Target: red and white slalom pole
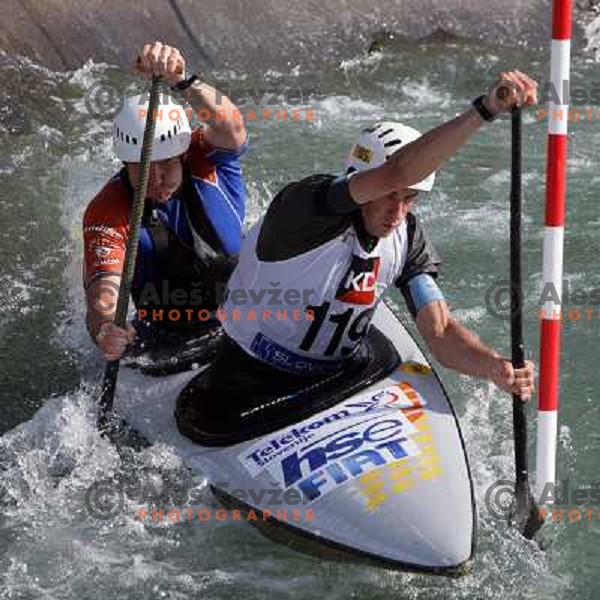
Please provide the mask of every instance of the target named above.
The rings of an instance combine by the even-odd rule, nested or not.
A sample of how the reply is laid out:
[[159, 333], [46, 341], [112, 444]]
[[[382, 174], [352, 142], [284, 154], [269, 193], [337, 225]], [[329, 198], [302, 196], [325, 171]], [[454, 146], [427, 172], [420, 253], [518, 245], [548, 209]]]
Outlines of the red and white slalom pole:
[[[562, 302], [563, 247], [566, 195], [567, 135], [568, 123], [569, 97], [562, 97], [568, 86], [570, 71], [570, 52], [572, 25], [572, 0], [553, 0], [551, 60], [551, 81], [554, 88], [547, 108], [548, 116], [548, 134], [545, 227], [543, 253], [543, 279], [544, 289], [552, 283], [558, 296]], [[561, 305], [549, 299], [542, 307], [540, 354], [540, 372], [538, 404], [537, 459], [537, 487], [540, 492], [546, 483], [555, 481], [557, 429], [557, 413], [558, 409], [561, 324]]]

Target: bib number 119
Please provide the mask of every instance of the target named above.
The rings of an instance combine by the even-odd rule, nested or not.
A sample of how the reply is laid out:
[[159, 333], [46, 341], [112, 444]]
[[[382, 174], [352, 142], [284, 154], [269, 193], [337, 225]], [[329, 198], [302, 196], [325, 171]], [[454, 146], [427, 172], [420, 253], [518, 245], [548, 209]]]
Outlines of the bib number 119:
[[356, 308], [349, 308], [341, 313], [328, 315], [331, 302], [326, 302], [319, 306], [308, 306], [306, 311], [312, 311], [314, 317], [309, 328], [300, 345], [300, 349], [304, 351], [310, 351], [325, 322], [329, 321], [335, 325], [331, 338], [324, 352], [324, 356], [333, 356], [344, 337], [345, 332], [348, 340], [352, 342], [351, 346], [342, 347], [340, 352], [344, 355], [350, 354], [366, 334], [375, 309], [371, 308], [361, 311], [355, 316]]

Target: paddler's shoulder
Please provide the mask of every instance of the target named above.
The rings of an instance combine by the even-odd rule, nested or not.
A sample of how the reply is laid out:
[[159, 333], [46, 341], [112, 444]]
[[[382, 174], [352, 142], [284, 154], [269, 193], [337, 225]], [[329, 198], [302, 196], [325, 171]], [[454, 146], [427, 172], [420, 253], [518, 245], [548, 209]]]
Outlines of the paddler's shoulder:
[[207, 141], [204, 134], [204, 127], [198, 127], [192, 131], [190, 145], [183, 157], [184, 167], [189, 167], [193, 175], [200, 176], [208, 169], [215, 168], [208, 158], [209, 154], [215, 150], [214, 146]]
[[190, 145], [183, 157], [183, 163], [184, 171], [190, 173], [193, 177], [205, 180], [214, 184], [217, 180], [217, 171], [222, 176], [228, 177], [230, 167], [231, 168], [239, 169], [239, 163], [241, 155], [246, 151], [248, 144], [246, 143], [238, 149], [233, 149], [219, 148], [206, 139], [205, 130], [205, 126], [196, 128], [192, 132]]
[[303, 194], [312, 194], [317, 193], [324, 188], [327, 189], [335, 180], [338, 176], [331, 174], [312, 174], [301, 179], [289, 183], [275, 196], [278, 197], [284, 194], [292, 194], [296, 193]]
[[343, 222], [349, 222], [359, 207], [353, 200], [349, 191], [348, 176], [344, 175], [322, 174], [314, 174], [289, 184], [277, 194], [267, 210], [266, 217], [278, 214], [288, 218], [295, 214], [303, 221], [303, 217], [311, 219], [324, 219], [332, 225], [332, 220]]
[[131, 199], [131, 190], [123, 170], [113, 176], [96, 195], [88, 205], [84, 214], [84, 225], [92, 225], [99, 224], [115, 226], [122, 225], [127, 225], [129, 216]]
[[270, 204], [263, 219], [257, 243], [257, 253], [260, 260], [269, 261], [286, 260], [328, 242], [352, 225], [352, 216], [351, 212], [337, 213], [331, 206], [337, 202], [337, 187], [340, 177], [335, 175], [317, 174], [291, 183], [281, 190]]
[[283, 204], [309, 203], [317, 205], [324, 204], [331, 189], [338, 176], [330, 174], [312, 174], [302, 179], [291, 182], [279, 191], [268, 208], [268, 212], [275, 210]]

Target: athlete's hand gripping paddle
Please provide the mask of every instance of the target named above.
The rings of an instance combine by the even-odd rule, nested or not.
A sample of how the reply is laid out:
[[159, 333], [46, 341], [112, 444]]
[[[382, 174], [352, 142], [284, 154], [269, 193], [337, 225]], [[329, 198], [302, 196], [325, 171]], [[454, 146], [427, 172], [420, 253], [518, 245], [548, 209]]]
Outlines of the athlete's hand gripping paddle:
[[[510, 219], [510, 269], [511, 291], [511, 336], [513, 369], [524, 368], [524, 354], [522, 315], [523, 300], [521, 270], [521, 109], [515, 108], [512, 112], [511, 122], [512, 128]], [[532, 539], [543, 523], [530, 488], [528, 470], [527, 445], [527, 424], [526, 405], [519, 396], [513, 395], [513, 421], [516, 477], [515, 488], [516, 505], [515, 520], [516, 527], [525, 538]]]
[[[159, 87], [160, 77], [153, 75], [151, 87], [148, 111], [145, 127], [141, 155], [141, 172], [139, 182], [135, 191], [129, 220], [130, 230], [127, 242], [124, 266], [121, 278], [114, 323], [120, 327], [125, 327], [130, 293], [135, 267], [142, 219], [149, 178], [156, 121], [153, 117], [157, 112], [159, 101]], [[101, 393], [99, 400], [98, 427], [102, 433], [106, 433], [114, 422], [109, 418], [112, 410], [120, 362], [119, 359], [107, 362]]]

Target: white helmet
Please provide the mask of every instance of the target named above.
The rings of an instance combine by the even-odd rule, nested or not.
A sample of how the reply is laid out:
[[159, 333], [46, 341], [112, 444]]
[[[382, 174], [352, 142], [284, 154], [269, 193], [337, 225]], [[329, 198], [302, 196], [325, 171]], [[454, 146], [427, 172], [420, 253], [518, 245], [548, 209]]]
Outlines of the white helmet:
[[[175, 102], [168, 96], [161, 94], [162, 100], [157, 111], [154, 141], [152, 156], [153, 161], [163, 160], [180, 155], [188, 149], [191, 139], [191, 130], [189, 121], [183, 107]], [[126, 162], [140, 162], [142, 145], [149, 102], [149, 93], [127, 98], [122, 109], [115, 118], [113, 124], [113, 148], [118, 158]]]
[[[381, 166], [396, 150], [421, 137], [421, 133], [412, 127], [394, 122], [382, 122], [363, 130], [346, 161], [346, 172], [363, 171]], [[414, 190], [425, 191], [431, 191], [435, 178], [435, 173], [431, 173], [427, 178], [409, 187]]]

